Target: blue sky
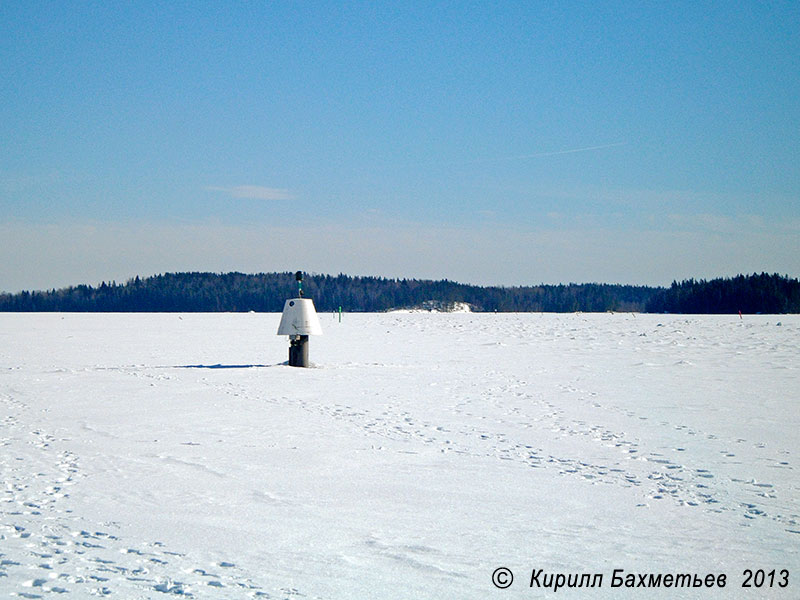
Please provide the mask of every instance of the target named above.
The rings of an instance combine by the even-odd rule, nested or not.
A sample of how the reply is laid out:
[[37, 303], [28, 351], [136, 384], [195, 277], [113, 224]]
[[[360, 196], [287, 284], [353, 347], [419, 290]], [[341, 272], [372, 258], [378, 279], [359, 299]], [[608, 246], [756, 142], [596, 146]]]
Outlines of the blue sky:
[[0, 290], [38, 289], [182, 270], [297, 271], [452, 279], [470, 283], [516, 285], [578, 281], [667, 284], [674, 279], [766, 271], [800, 276], [800, 5], [796, 2], [552, 2], [270, 2], [70, 3], [5, 2], [0, 9]]

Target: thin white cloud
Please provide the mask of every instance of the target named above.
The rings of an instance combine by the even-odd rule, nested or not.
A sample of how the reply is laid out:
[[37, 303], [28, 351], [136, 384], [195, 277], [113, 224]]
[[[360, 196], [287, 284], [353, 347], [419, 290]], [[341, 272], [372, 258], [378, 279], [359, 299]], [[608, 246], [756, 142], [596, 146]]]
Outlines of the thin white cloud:
[[235, 198], [260, 200], [269, 201], [278, 201], [289, 200], [293, 197], [288, 189], [267, 187], [254, 185], [239, 185], [241, 186], [225, 187], [214, 186], [205, 188], [208, 190], [222, 192]]
[[665, 216], [661, 215], [650, 215], [651, 224], [657, 221], [667, 224], [661, 229], [676, 231], [703, 231], [716, 233], [737, 235], [747, 233], [795, 234], [800, 232], [800, 219], [771, 219], [762, 215], [750, 214], [729, 215], [710, 213], [674, 213]]
[[746, 224], [742, 219], [729, 216], [716, 214], [701, 213], [699, 214], [671, 214], [667, 216], [667, 220], [674, 226], [679, 229], [686, 230], [704, 230], [719, 233], [738, 233]]

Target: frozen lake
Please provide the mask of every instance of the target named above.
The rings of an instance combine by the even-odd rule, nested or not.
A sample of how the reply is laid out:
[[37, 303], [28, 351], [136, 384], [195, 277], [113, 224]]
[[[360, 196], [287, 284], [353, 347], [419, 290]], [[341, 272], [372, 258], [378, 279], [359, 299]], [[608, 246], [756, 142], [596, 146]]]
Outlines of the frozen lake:
[[[800, 581], [800, 316], [696, 316], [621, 314], [370, 314], [320, 315], [325, 336], [310, 338], [311, 370], [287, 367], [288, 340], [275, 334], [280, 314], [7, 314], [0, 320], [0, 591], [29, 597], [110, 595], [121, 598], [159, 598], [159, 592], [205, 598], [533, 598], [553, 593], [528, 587], [533, 572], [605, 574], [602, 588], [558, 591], [567, 597], [797, 598]], [[725, 573], [725, 590], [611, 590], [612, 570], [630, 573]], [[790, 588], [741, 588], [744, 569], [788, 570]], [[516, 577], [509, 589], [496, 590], [491, 577], [497, 567], [509, 568]]]

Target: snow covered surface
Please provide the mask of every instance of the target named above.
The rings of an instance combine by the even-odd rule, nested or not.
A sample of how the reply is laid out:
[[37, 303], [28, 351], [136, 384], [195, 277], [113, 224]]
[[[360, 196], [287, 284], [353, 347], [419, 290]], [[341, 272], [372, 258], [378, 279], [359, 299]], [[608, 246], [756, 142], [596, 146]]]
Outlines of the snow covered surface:
[[[558, 591], [571, 597], [620, 598], [610, 586], [612, 569], [641, 573], [727, 573], [727, 589], [622, 593], [626, 597], [797, 598], [800, 568], [800, 432], [800, 319], [796, 316], [686, 316], [614, 314], [370, 314], [320, 315], [326, 335], [310, 340], [311, 369], [285, 367], [288, 339], [275, 335], [280, 314], [0, 314], [0, 593], [27, 596], [154, 598], [164, 593], [206, 598], [532, 598], [544, 592], [527, 588], [532, 568], [549, 573], [604, 573], [603, 588]], [[789, 589], [744, 590], [740, 586], [745, 568], [789, 569]], [[497, 567], [508, 567], [517, 575], [510, 589], [495, 590], [490, 577]]]
[[404, 313], [433, 312], [456, 313], [468, 313], [472, 312], [473, 308], [469, 303], [457, 301], [452, 302], [434, 301], [424, 301], [421, 305], [410, 308], [404, 308], [392, 309], [386, 312], [397, 314]]

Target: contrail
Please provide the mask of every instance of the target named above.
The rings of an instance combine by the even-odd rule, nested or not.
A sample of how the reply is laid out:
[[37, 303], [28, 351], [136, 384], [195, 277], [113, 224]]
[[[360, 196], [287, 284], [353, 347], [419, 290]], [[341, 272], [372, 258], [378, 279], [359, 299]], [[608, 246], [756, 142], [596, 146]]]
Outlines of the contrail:
[[561, 155], [591, 151], [621, 146], [625, 145], [626, 142], [613, 143], [556, 151], [542, 152], [530, 154], [490, 158], [477, 159], [456, 164], [472, 164], [484, 162], [491, 162], [528, 159]]
[[566, 150], [537, 153], [533, 154], [507, 157], [498, 159], [499, 160], [509, 160], [533, 158], [551, 156], [597, 150], [625, 145], [625, 142], [614, 143]]

